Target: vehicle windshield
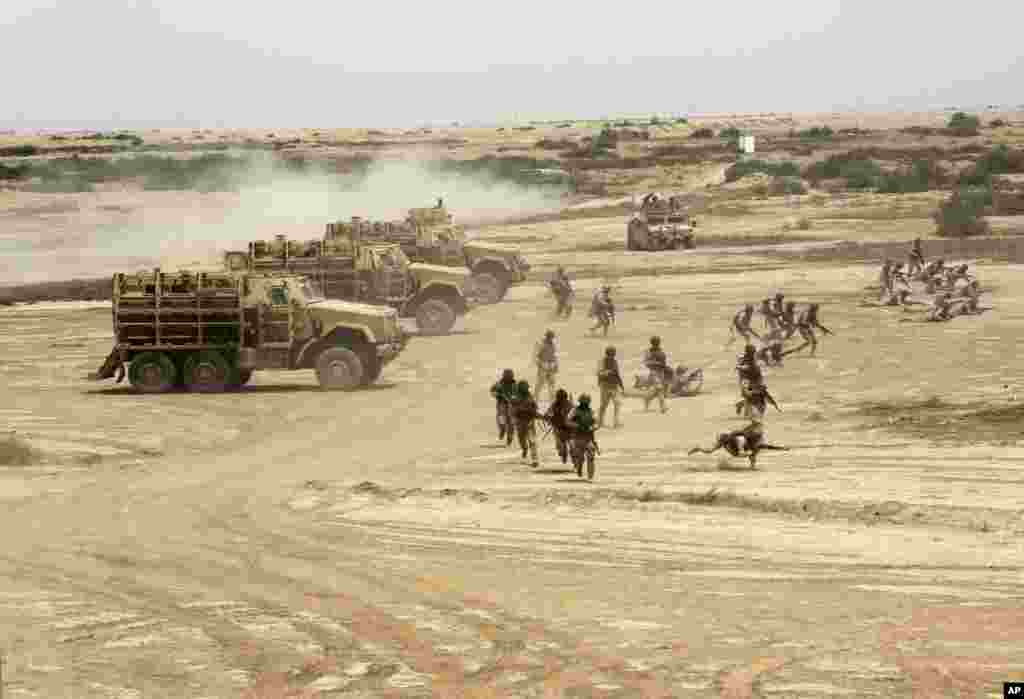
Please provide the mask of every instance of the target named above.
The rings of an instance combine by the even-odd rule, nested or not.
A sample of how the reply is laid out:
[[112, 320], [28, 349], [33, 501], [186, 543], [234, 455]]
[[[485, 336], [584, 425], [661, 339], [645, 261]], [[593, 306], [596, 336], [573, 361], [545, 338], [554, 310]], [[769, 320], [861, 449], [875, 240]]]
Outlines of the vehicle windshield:
[[307, 279], [305, 279], [302, 284], [302, 292], [306, 299], [307, 303], [315, 303], [326, 300], [317, 282]]

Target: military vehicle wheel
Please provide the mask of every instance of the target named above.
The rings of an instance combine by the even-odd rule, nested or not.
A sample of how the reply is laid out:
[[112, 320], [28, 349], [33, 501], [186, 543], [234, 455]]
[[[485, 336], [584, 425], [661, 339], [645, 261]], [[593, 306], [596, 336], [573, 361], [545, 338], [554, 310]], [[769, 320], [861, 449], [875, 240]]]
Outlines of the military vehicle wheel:
[[370, 385], [377, 381], [381, 375], [383, 367], [383, 364], [375, 358], [371, 359], [367, 358], [367, 361], [364, 362], [364, 373], [362, 381], [363, 385]]
[[321, 352], [317, 358], [315, 368], [320, 387], [326, 390], [338, 390], [349, 391], [355, 389], [363, 382], [364, 372], [363, 362], [356, 353], [345, 347], [330, 347]]
[[674, 250], [681, 250], [685, 248], [685, 242], [682, 240], [676, 240], [672, 242], [671, 248]]
[[214, 393], [226, 390], [232, 378], [232, 370], [230, 365], [221, 353], [214, 351], [201, 351], [192, 355], [186, 360], [183, 373], [186, 387], [189, 391], [199, 393]]
[[448, 334], [456, 322], [456, 315], [453, 309], [445, 302], [437, 298], [425, 300], [416, 310], [416, 322], [421, 334], [431, 336]]
[[484, 272], [482, 273], [476, 273], [472, 275], [472, 280], [474, 296], [480, 303], [487, 304], [494, 304], [500, 302], [504, 297], [507, 291], [507, 285], [495, 275]]
[[138, 391], [144, 393], [161, 393], [169, 391], [174, 387], [177, 373], [174, 363], [167, 355], [157, 352], [145, 352], [131, 359], [128, 375], [131, 385]]
[[692, 239], [687, 239], [684, 241], [684, 245], [685, 249], [695, 249], [696, 245], [694, 240]]
[[253, 370], [249, 369], [237, 369], [227, 387], [232, 390], [237, 390], [246, 384], [251, 378]]

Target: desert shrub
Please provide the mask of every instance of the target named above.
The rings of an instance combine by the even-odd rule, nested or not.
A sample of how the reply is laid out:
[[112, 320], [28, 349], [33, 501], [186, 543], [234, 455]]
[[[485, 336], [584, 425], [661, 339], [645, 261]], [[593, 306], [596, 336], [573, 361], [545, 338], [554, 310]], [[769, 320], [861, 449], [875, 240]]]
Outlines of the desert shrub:
[[995, 119], [990, 121], [988, 125], [991, 128], [999, 128], [1003, 127], [1008, 126], [1008, 123], [1004, 120], [1000, 118]]
[[807, 139], [818, 139], [831, 138], [834, 134], [833, 130], [827, 126], [818, 126], [799, 131], [795, 134], [797, 137]]
[[619, 137], [617, 133], [609, 128], [604, 128], [593, 140], [591, 144], [591, 157], [600, 157], [609, 155], [618, 145]]
[[961, 189], [955, 191], [943, 202], [933, 216], [937, 226], [936, 234], [942, 237], [967, 237], [986, 234], [989, 230], [988, 223], [983, 217], [987, 207], [992, 203], [992, 190], [980, 189]]
[[36, 146], [28, 144], [21, 144], [23, 145], [9, 146], [0, 148], [0, 157], [28, 157], [36, 155], [40, 152]]
[[783, 195], [799, 195], [806, 194], [807, 190], [799, 176], [782, 176], [773, 178], [768, 187], [770, 195], [776, 196]]
[[691, 138], [701, 139], [710, 138], [714, 138], [714, 132], [711, 128], [703, 127], [699, 128], [692, 132]]
[[17, 165], [9, 166], [1, 162], [0, 163], [0, 180], [9, 179], [17, 179], [25, 176], [28, 171], [28, 165]]
[[1013, 150], [1002, 144], [994, 147], [977, 161], [972, 168], [961, 175], [959, 184], [963, 186], [978, 186], [982, 187], [991, 186], [991, 180], [993, 175], [1024, 172], [1024, 151], [1015, 149]]
[[675, 119], [674, 123], [677, 124], [687, 124], [689, 123], [687, 118], [683, 117], [680, 117]]
[[930, 127], [916, 125], [914, 126], [906, 127], [900, 130], [901, 132], [909, 135], [924, 136], [929, 136], [937, 134], [937, 129]]
[[797, 164], [791, 161], [771, 162], [760, 160], [742, 160], [727, 168], [725, 175], [726, 182], [733, 182], [751, 174], [766, 174], [774, 176], [799, 176], [800, 172]]
[[850, 153], [832, 155], [825, 160], [809, 165], [803, 173], [804, 178], [812, 182], [816, 183], [822, 180], [842, 178], [846, 180], [846, 186], [851, 189], [866, 189], [877, 185], [878, 180], [882, 173], [880, 168], [874, 160]]
[[740, 130], [736, 127], [726, 127], [728, 128], [721, 129], [718, 134], [719, 138], [730, 140], [738, 140], [740, 136]]
[[619, 121], [614, 125], [621, 128], [626, 127], [633, 127], [634, 125], [633, 121], [624, 119]]
[[916, 161], [908, 168], [896, 172], [883, 175], [878, 179], [878, 193], [905, 193], [924, 192], [941, 185], [945, 180], [945, 174], [935, 162], [924, 159]]
[[661, 119], [657, 116], [652, 116], [649, 120], [648, 124], [653, 125], [659, 125], [662, 123]]
[[963, 112], [956, 112], [951, 117], [947, 125], [948, 130], [952, 135], [959, 136], [973, 136], [977, 135], [980, 124], [979, 118], [974, 115], [969, 115]]
[[9, 466], [21, 466], [34, 464], [40, 461], [40, 454], [19, 436], [13, 432], [0, 436], [0, 465]]

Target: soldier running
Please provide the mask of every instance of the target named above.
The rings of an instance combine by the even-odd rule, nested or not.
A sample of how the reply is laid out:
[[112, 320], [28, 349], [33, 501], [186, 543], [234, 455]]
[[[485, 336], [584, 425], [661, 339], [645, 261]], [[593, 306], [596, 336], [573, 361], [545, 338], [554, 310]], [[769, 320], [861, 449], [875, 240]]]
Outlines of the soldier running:
[[615, 320], [615, 307], [610, 295], [611, 289], [610, 285], [603, 285], [595, 294], [592, 301], [590, 316], [597, 320], [596, 325], [590, 329], [591, 334], [599, 329], [603, 329], [603, 335], [607, 336], [609, 327]]
[[780, 292], [775, 294], [771, 308], [780, 320], [783, 314], [785, 306], [784, 301], [784, 294]]
[[513, 369], [505, 369], [499, 380], [489, 389], [496, 402], [496, 420], [499, 430], [499, 440], [505, 439], [507, 446], [511, 446], [514, 432], [514, 424], [511, 414], [511, 403], [515, 398], [518, 391]]
[[548, 284], [556, 298], [557, 302], [555, 313], [555, 318], [569, 318], [572, 311], [572, 305], [571, 301], [574, 294], [570, 280], [563, 266], [559, 265]]
[[539, 398], [544, 387], [547, 386], [549, 400], [553, 400], [553, 396], [556, 389], [555, 383], [559, 367], [557, 352], [557, 348], [555, 344], [555, 334], [551, 329], [547, 330], [543, 339], [536, 345], [534, 353], [534, 359], [537, 369], [536, 396]]
[[760, 336], [752, 329], [751, 324], [754, 308], [752, 304], [748, 304], [733, 317], [730, 327], [730, 339], [727, 345], [732, 344], [735, 340], [737, 335], [742, 336], [749, 344], [751, 335], [760, 339]]
[[764, 377], [758, 362], [755, 346], [749, 343], [745, 347], [744, 354], [739, 357], [736, 368], [740, 393], [740, 399], [735, 405], [737, 416], [742, 412], [749, 417], [752, 413], [752, 408], [756, 407], [755, 398], [757, 394], [757, 387], [764, 384]]
[[650, 346], [644, 354], [643, 364], [649, 371], [649, 378], [652, 389], [644, 397], [645, 412], [649, 411], [651, 401], [657, 398], [659, 402], [660, 410], [663, 414], [667, 412], [666, 401], [668, 391], [672, 378], [672, 371], [669, 366], [666, 354], [661, 348], [661, 339], [657, 336], [650, 338]]
[[536, 438], [535, 420], [540, 417], [536, 401], [530, 392], [528, 381], [523, 380], [518, 383], [516, 396], [512, 404], [512, 413], [522, 453], [522, 457], [525, 461], [529, 453], [532, 467], [539, 466]]
[[571, 399], [566, 390], [559, 388], [555, 395], [555, 399], [549, 406], [545, 414], [546, 419], [553, 433], [557, 452], [563, 464], [568, 462], [568, 443], [571, 436], [571, 427], [568, 421], [569, 415], [573, 408]]
[[784, 332], [783, 341], [788, 341], [797, 330], [797, 325], [796, 302], [788, 301], [785, 305], [782, 315], [780, 317], [780, 327]]
[[789, 451], [788, 447], [769, 444], [765, 441], [763, 428], [758, 421], [754, 421], [742, 429], [727, 433], [720, 433], [714, 445], [711, 449], [696, 447], [689, 450], [688, 455], [698, 453], [711, 454], [723, 448], [734, 457], [747, 456], [751, 469], [755, 469], [757, 456], [760, 451], [769, 450]]
[[879, 277], [879, 301], [883, 300], [885, 296], [889, 291], [891, 287], [891, 278], [892, 262], [887, 258], [886, 258], [881, 269]]
[[811, 346], [810, 357], [815, 355], [818, 342], [814, 332], [816, 328], [828, 335], [833, 335], [832, 331], [821, 325], [818, 316], [819, 304], [813, 302], [807, 309], [800, 314], [797, 320], [797, 328], [805, 341], [798, 347], [783, 353], [788, 354], [801, 351], [804, 347]]
[[[584, 448], [589, 444], [593, 446], [595, 452], [599, 454], [599, 449], [593, 433], [601, 426], [595, 427], [594, 418], [591, 406], [591, 397], [585, 393], [580, 395], [577, 406], [572, 410], [567, 421], [570, 427], [570, 438], [573, 443], [573, 450], [580, 450]], [[577, 475], [582, 477], [582, 464], [577, 467]]]
[[616, 357], [616, 349], [612, 345], [606, 348], [605, 355], [599, 362], [597, 369], [597, 376], [600, 393], [600, 404], [598, 426], [603, 427], [607, 409], [609, 404], [613, 404], [614, 416], [614, 428], [622, 427], [619, 417], [621, 405], [621, 395], [626, 393]]

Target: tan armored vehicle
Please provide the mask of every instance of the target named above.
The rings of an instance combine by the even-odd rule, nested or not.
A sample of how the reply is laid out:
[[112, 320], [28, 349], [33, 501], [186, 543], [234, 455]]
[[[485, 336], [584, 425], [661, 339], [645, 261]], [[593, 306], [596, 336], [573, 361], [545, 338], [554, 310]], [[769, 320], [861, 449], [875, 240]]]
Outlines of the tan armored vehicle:
[[467, 238], [464, 228], [453, 222], [453, 218], [440, 199], [435, 207], [409, 209], [406, 220], [390, 222], [362, 222], [363, 238], [397, 243], [413, 262], [468, 268], [472, 274], [472, 288], [477, 301], [484, 304], [497, 303], [505, 297], [510, 286], [523, 282], [530, 267], [516, 247], [484, 242]]
[[467, 313], [472, 306], [470, 276], [467, 270], [435, 265], [411, 263], [398, 244], [363, 240], [361, 221], [357, 218], [351, 222], [327, 224], [324, 240], [292, 241], [281, 235], [270, 241], [249, 242], [248, 252], [231, 251], [225, 254], [226, 268], [259, 271], [284, 271], [305, 275], [317, 282], [327, 298], [390, 306], [403, 318], [414, 318], [422, 335], [444, 335], [450, 332], [459, 317]]
[[627, 226], [627, 250], [655, 251], [691, 249], [695, 247], [694, 230], [697, 224], [683, 207], [681, 200], [677, 197], [664, 198], [654, 192], [645, 196], [640, 206], [634, 213]]
[[254, 371], [264, 369], [293, 370], [313, 368], [323, 389], [348, 390], [376, 381], [384, 367], [404, 349], [409, 338], [399, 325], [397, 312], [390, 308], [326, 299], [313, 282], [299, 275], [261, 272], [164, 272], [157, 270], [135, 274], [117, 273], [113, 279], [113, 326], [116, 345], [100, 369], [90, 377], [99, 381], [118, 375], [117, 382], [123, 380], [126, 366], [130, 384], [139, 392], [160, 394], [178, 386], [194, 392], [214, 392], [237, 388], [246, 383]]

